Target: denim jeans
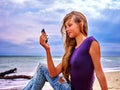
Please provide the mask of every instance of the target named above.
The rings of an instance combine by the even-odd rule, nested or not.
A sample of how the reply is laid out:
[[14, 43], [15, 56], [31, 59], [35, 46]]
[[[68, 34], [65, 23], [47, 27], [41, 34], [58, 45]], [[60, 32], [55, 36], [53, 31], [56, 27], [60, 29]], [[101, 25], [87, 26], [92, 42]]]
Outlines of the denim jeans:
[[42, 64], [40, 64], [40, 66], [37, 70], [36, 74], [34, 76], [23, 90], [42, 90], [43, 87], [46, 81], [48, 81], [53, 88], [55, 90], [71, 90], [71, 85], [65, 81], [64, 81], [61, 83], [59, 82], [60, 76], [54, 77], [56, 78], [51, 78], [48, 72], [48, 70], [46, 66]]

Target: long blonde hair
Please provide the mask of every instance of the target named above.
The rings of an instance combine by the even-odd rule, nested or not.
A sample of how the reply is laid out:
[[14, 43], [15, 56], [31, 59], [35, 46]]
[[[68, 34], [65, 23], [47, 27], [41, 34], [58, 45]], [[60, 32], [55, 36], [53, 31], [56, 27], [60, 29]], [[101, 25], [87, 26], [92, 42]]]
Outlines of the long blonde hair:
[[73, 18], [74, 22], [78, 24], [82, 22], [83, 24], [82, 30], [81, 28], [80, 31], [84, 36], [87, 36], [88, 34], [88, 27], [86, 18], [81, 12], [73, 11], [67, 14], [66, 15], [63, 20], [63, 24], [61, 28], [61, 32], [64, 39], [65, 39], [64, 44], [65, 52], [62, 59], [62, 71], [63, 75], [68, 82], [71, 81], [69, 79], [70, 71], [69, 60], [72, 53], [76, 45], [76, 40], [74, 38], [70, 38], [67, 34], [65, 30], [65, 25], [66, 21]]

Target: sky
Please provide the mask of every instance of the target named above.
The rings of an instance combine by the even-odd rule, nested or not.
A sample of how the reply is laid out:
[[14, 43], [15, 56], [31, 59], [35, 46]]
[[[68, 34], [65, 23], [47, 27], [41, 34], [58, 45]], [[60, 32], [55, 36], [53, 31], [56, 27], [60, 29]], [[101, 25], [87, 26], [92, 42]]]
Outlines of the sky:
[[106, 56], [120, 56], [120, 33], [119, 35], [120, 29], [120, 0], [0, 0], [0, 54], [1, 56], [5, 55], [30, 56], [43, 56], [45, 55], [45, 51], [41, 45], [40, 47], [39, 40], [40, 33], [43, 28], [45, 29], [49, 39], [48, 42], [51, 48], [51, 52], [53, 56], [62, 56], [64, 52], [63, 40], [61, 35], [60, 30], [62, 23], [63, 17], [68, 13], [72, 11], [79, 11], [83, 13], [86, 17], [88, 21], [89, 32], [89, 36], [94, 36], [98, 41], [100, 45], [101, 49], [101, 55]]

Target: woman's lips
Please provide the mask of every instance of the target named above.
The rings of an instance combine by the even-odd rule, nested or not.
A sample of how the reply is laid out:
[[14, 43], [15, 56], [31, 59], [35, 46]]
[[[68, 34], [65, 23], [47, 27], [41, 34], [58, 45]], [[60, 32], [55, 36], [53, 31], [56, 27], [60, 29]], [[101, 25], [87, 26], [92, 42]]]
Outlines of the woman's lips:
[[69, 36], [71, 33], [71, 32], [67, 32]]

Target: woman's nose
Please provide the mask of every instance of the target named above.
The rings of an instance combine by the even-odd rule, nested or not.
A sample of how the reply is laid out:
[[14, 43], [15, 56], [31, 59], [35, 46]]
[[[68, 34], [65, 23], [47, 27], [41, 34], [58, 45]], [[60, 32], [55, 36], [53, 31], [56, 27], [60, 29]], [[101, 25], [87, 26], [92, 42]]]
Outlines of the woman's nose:
[[67, 26], [65, 30], [68, 31], [69, 31], [69, 28]]

